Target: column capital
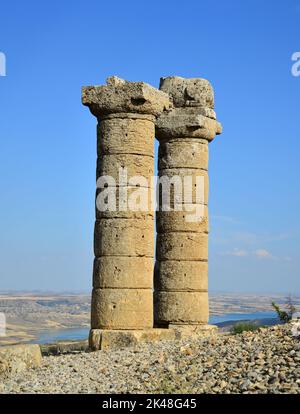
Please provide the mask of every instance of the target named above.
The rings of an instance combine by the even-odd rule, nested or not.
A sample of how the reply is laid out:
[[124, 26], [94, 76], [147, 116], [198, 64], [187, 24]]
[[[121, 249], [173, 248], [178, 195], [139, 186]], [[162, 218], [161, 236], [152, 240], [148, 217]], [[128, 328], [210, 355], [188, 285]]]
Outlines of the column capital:
[[109, 114], [127, 113], [144, 114], [158, 116], [165, 110], [170, 110], [170, 100], [168, 94], [155, 88], [144, 82], [130, 82], [114, 76], [107, 79], [107, 84], [102, 86], [86, 86], [82, 88], [82, 101], [83, 105], [88, 106], [92, 114], [99, 118]]
[[220, 123], [216, 121], [216, 114], [214, 110], [214, 93], [211, 84], [205, 79], [197, 78], [168, 77], [160, 79], [160, 90], [168, 94], [172, 105], [169, 111], [164, 111], [158, 118], [156, 124], [156, 135], [159, 139], [163, 139], [173, 137], [178, 137], [201, 138], [210, 141], [217, 135], [222, 132], [222, 127]]

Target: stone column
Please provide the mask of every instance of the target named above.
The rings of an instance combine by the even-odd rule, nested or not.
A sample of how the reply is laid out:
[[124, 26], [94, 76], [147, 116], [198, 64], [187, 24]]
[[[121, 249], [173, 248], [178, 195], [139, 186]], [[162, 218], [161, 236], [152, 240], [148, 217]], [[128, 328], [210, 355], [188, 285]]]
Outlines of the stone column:
[[[97, 140], [97, 179], [106, 176], [113, 177], [115, 183], [110, 181], [102, 188], [97, 188], [96, 197], [96, 218], [94, 234], [94, 261], [90, 345], [92, 349], [99, 349], [103, 330], [138, 330], [153, 328], [153, 272], [154, 250], [154, 212], [150, 210], [148, 201], [146, 211], [130, 211], [119, 202], [126, 193], [128, 198], [135, 192], [149, 199], [151, 195], [151, 179], [154, 174], [154, 151], [155, 119], [169, 104], [168, 95], [142, 82], [128, 82], [114, 77], [107, 79], [107, 85], [83, 87], [82, 101], [98, 119]], [[98, 200], [102, 190], [116, 196], [116, 208], [112, 211], [99, 211]], [[127, 172], [127, 179], [120, 180], [119, 169]], [[141, 185], [131, 179], [136, 176], [143, 176]]]
[[[160, 143], [159, 150], [158, 173], [159, 177], [166, 176], [171, 178], [175, 176], [186, 177], [192, 177], [192, 191], [184, 191], [190, 198], [181, 200], [176, 197], [170, 211], [162, 211], [165, 207], [161, 201], [156, 221], [157, 227], [157, 240], [155, 274], [155, 325], [159, 327], [188, 327], [194, 330], [206, 330], [209, 316], [208, 291], [208, 142], [213, 140], [216, 134], [221, 134], [221, 126], [216, 120], [214, 109], [214, 101], [213, 90], [209, 82], [204, 79], [186, 79], [179, 77], [168, 77], [161, 79], [160, 89], [169, 94], [174, 107], [171, 111], [163, 113], [157, 120], [156, 127], [156, 136]], [[200, 198], [196, 199], [196, 182], [197, 176], [204, 187]], [[195, 222], [191, 215], [197, 212], [199, 217]]]

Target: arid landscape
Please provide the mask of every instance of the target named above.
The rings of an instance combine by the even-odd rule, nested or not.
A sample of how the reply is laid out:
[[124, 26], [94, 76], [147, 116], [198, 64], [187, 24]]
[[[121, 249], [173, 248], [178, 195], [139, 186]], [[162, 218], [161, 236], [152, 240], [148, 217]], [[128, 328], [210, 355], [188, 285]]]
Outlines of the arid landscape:
[[0, 345], [12, 344], [15, 343], [33, 341], [37, 338], [40, 332], [47, 330], [81, 327], [89, 327], [90, 295], [74, 295], [69, 294], [65, 295], [41, 294], [27, 292], [15, 294], [8, 293], [0, 295], [0, 312], [5, 313], [7, 325], [5, 337], [0, 337]]
[[[86, 293], [78, 294], [73, 294], [69, 293], [63, 294], [29, 292], [20, 292], [16, 293], [8, 292], [2, 292], [0, 295], [0, 313], [5, 313], [7, 324], [6, 333], [6, 337], [0, 337], [0, 346], [5, 345], [18, 343], [33, 342], [40, 336], [41, 332], [75, 328], [89, 328], [90, 319], [90, 295]], [[272, 311], [271, 302], [274, 301], [279, 304], [285, 304], [286, 298], [284, 295], [220, 293], [210, 293], [210, 312], [211, 316], [236, 313], [241, 314], [259, 312], [268, 312]], [[293, 297], [294, 305], [300, 309], [300, 296]]]

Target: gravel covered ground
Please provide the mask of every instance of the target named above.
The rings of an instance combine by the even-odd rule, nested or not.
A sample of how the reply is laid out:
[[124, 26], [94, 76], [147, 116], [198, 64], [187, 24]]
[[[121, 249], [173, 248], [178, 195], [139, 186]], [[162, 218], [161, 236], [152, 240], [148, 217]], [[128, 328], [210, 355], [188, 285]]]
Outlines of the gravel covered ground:
[[300, 393], [300, 340], [291, 336], [290, 325], [263, 328], [256, 332], [230, 336], [218, 335], [214, 337], [173, 342], [162, 342], [154, 344], [142, 344], [135, 348], [45, 357], [42, 367], [21, 373], [9, 374], [5, 377], [0, 378], [0, 393], [7, 393], [268, 393]]

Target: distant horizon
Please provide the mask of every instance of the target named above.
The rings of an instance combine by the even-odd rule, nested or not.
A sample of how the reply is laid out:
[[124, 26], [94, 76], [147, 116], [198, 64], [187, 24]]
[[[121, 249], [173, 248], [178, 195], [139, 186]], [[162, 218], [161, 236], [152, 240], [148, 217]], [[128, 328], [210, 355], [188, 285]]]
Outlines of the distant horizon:
[[[91, 295], [92, 288], [89, 290], [74, 291], [54, 290], [41, 290], [37, 289], [31, 290], [20, 290], [14, 289], [4, 290], [0, 290], [0, 295], [13, 294], [41, 294], [45, 295], [46, 294], [68, 295], [72, 296], [73, 295]], [[209, 290], [209, 294], [222, 294], [245, 295], [249, 295], [266, 296], [270, 295], [279, 296], [283, 296], [287, 297], [290, 295], [293, 297], [300, 297], [300, 292], [270, 292], [240, 291], [227, 291]]]

